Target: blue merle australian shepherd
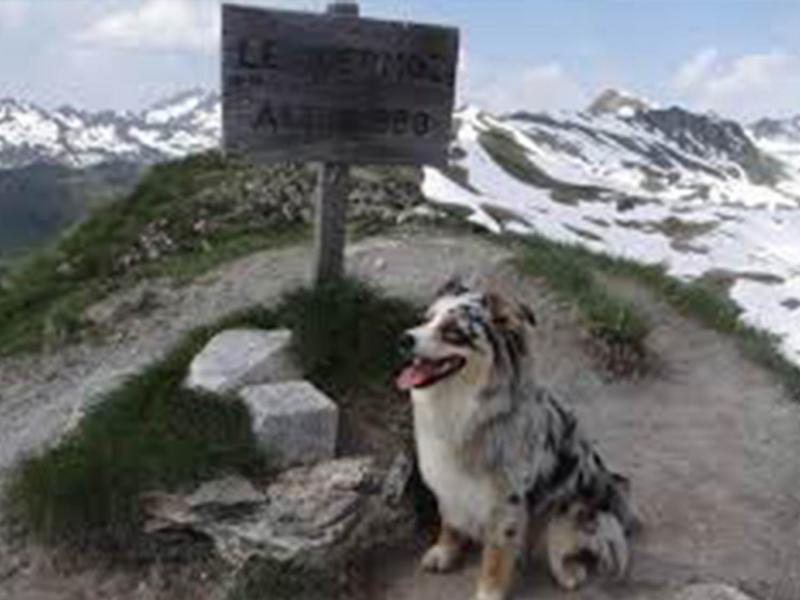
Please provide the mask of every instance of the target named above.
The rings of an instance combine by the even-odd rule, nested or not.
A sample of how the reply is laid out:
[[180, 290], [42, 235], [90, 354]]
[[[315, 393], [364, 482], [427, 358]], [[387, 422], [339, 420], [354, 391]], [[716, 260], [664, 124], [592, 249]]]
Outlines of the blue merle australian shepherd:
[[397, 378], [398, 387], [411, 393], [418, 460], [423, 479], [436, 496], [442, 525], [437, 541], [422, 557], [423, 569], [443, 572], [455, 566], [468, 540], [483, 544], [481, 569], [475, 598], [482, 600], [502, 600], [508, 596], [517, 562], [531, 549], [533, 532], [543, 533], [552, 575], [562, 586], [571, 590], [581, 584], [592, 571], [621, 576], [628, 563], [627, 537], [637, 524], [629, 498], [627, 479], [609, 470], [566, 406], [533, 378], [526, 331], [536, 323], [531, 309], [493, 293], [475, 293], [454, 282], [448, 285], [429, 309], [424, 323], [408, 331], [401, 340], [410, 360]]

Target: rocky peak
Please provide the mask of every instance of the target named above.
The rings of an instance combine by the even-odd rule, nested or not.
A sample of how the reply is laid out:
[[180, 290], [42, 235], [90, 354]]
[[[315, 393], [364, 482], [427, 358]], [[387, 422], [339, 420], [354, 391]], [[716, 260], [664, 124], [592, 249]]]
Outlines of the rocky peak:
[[651, 109], [650, 103], [630, 93], [615, 89], [607, 89], [598, 96], [587, 109], [589, 113], [595, 116], [610, 114], [627, 118], [632, 117], [641, 112], [645, 112]]
[[780, 119], [764, 118], [751, 125], [750, 130], [755, 138], [773, 141], [795, 143], [800, 143], [800, 114], [792, 118]]

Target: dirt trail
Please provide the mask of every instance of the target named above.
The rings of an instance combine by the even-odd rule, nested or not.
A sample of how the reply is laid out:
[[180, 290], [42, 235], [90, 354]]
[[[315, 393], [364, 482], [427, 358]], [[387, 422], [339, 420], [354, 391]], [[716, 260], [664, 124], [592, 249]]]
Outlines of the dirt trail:
[[[623, 599], [652, 600], [669, 597], [670, 590], [695, 581], [720, 581], [734, 585], [762, 600], [798, 600], [800, 590], [800, 407], [788, 400], [771, 375], [743, 358], [730, 340], [677, 315], [668, 305], [634, 284], [616, 284], [616, 291], [635, 301], [655, 325], [647, 342], [662, 362], [659, 373], [634, 383], [609, 383], [593, 370], [568, 310], [557, 310], [540, 285], [506, 265], [495, 274], [499, 286], [531, 301], [542, 323], [534, 350], [539, 378], [567, 396], [611, 463], [631, 477], [646, 531], [635, 543], [631, 576], [624, 585], [595, 584], [570, 597], [589, 600]], [[373, 597], [388, 600], [427, 600], [469, 597], [478, 570], [474, 561], [456, 575], [419, 575], [414, 552], [382, 562]], [[546, 600], [566, 597], [544, 574], [544, 567], [539, 561], [519, 587], [516, 598]]]
[[[395, 293], [424, 299], [453, 271], [490, 273], [499, 285], [532, 303], [542, 324], [535, 340], [536, 367], [539, 377], [567, 395], [613, 465], [631, 476], [647, 532], [636, 543], [630, 582], [617, 585], [596, 584], [571, 597], [592, 600], [660, 600], [672, 588], [691, 581], [723, 581], [740, 587], [761, 600], [796, 600], [800, 595], [800, 407], [789, 402], [770, 374], [742, 358], [731, 341], [675, 314], [668, 306], [635, 285], [617, 285], [649, 313], [655, 327], [648, 341], [664, 365], [658, 374], [633, 383], [609, 384], [593, 369], [571, 312], [552, 299], [538, 282], [520, 275], [506, 262], [507, 252], [474, 238], [411, 235], [375, 239], [353, 245], [348, 260], [353, 272], [368, 276]], [[250, 304], [270, 301], [305, 277], [309, 252], [305, 247], [260, 253], [227, 265], [183, 288], [161, 287], [159, 305], [147, 315], [133, 315], [117, 325], [120, 337], [108, 345], [71, 347], [57, 355], [0, 362], [0, 471], [21, 454], [55, 437], [88, 393], [105, 389], [119, 377], [160, 355], [188, 329]], [[378, 600], [430, 600], [442, 598], [469, 598], [475, 577], [474, 563], [453, 575], [431, 576], [416, 572], [417, 548], [395, 554], [375, 566], [372, 597]], [[546, 600], [566, 596], [553, 588], [541, 565], [534, 564], [530, 578], [521, 583], [517, 598]]]
[[[112, 386], [126, 375], [135, 372], [165, 352], [186, 332], [198, 326], [212, 322], [234, 311], [260, 303], [270, 304], [289, 288], [305, 282], [309, 269], [311, 250], [304, 246], [258, 253], [219, 268], [184, 287], [175, 287], [167, 279], [144, 284], [155, 297], [155, 308], [144, 314], [133, 313], [112, 321], [111, 341], [103, 344], [83, 344], [62, 349], [56, 354], [0, 360], [0, 473], [22, 454], [50, 440], [62, 430], [74, 412], [86, 399]], [[507, 252], [479, 241], [443, 236], [435, 240], [428, 237], [377, 238], [351, 245], [348, 251], [348, 266], [353, 273], [372, 279], [391, 292], [425, 300], [440, 284], [444, 273], [489, 270]]]

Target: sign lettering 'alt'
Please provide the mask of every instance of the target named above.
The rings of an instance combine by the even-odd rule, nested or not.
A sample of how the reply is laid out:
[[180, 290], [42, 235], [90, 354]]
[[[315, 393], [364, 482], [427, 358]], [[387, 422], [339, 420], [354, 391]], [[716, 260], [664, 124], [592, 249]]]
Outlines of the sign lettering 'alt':
[[443, 163], [450, 137], [458, 50], [458, 31], [451, 28], [250, 8], [226, 5], [223, 9], [223, 119], [226, 151], [265, 162], [284, 160], [315, 160], [360, 163]]

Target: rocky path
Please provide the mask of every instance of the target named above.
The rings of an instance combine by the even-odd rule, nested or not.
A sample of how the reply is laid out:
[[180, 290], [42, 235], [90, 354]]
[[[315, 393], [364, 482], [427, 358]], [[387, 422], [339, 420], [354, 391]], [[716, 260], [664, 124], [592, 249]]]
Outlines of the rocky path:
[[[283, 292], [306, 281], [311, 253], [308, 247], [293, 247], [253, 255], [222, 267], [198, 279], [186, 287], [173, 287], [169, 281], [148, 282], [139, 289], [125, 292], [126, 296], [140, 296], [146, 292], [150, 298], [147, 311], [112, 309], [121, 304], [119, 297], [113, 297], [94, 309], [93, 313], [108, 314], [109, 342], [68, 347], [53, 354], [0, 361], [0, 473], [22, 454], [50, 440], [61, 431], [84, 402], [163, 354], [186, 332], [198, 326], [212, 322], [234, 311], [260, 303], [272, 304]], [[437, 239], [410, 237], [372, 239], [349, 247], [348, 265], [353, 272], [377, 282], [391, 292], [424, 299], [440, 284], [444, 273], [487, 270], [505, 255], [505, 251], [474, 240], [445, 237]]]
[[[609, 383], [593, 368], [572, 313], [550, 297], [540, 283], [520, 275], [506, 260], [507, 252], [475, 238], [409, 235], [374, 239], [351, 246], [348, 261], [353, 271], [377, 281], [391, 292], [424, 299], [452, 272], [478, 272], [491, 275], [498, 286], [528, 299], [543, 323], [536, 335], [536, 368], [541, 378], [567, 395], [613, 465], [630, 475], [647, 531], [636, 543], [630, 581], [619, 585], [596, 584], [571, 597], [589, 600], [669, 598], [672, 589], [693, 581], [723, 581], [737, 586], [761, 600], [796, 600], [800, 595], [800, 407], [789, 402], [771, 375], [742, 358], [731, 341], [675, 314], [670, 308], [644, 290], [628, 284], [617, 284], [618, 291], [629, 295], [650, 315], [655, 327], [647, 342], [661, 360], [658, 373], [633, 383]], [[150, 284], [157, 301], [147, 313], [115, 317], [113, 342], [69, 348], [57, 355], [0, 362], [0, 471], [22, 454], [56, 437], [86, 398], [163, 353], [186, 331], [244, 306], [274, 300], [283, 290], [304, 280], [309, 256], [308, 248], [292, 248], [253, 255], [221, 268], [183, 288]], [[378, 600], [426, 600], [469, 597], [476, 571], [475, 561], [453, 575], [434, 576], [418, 574], [415, 561], [420, 548], [410, 548], [375, 563], [370, 596]], [[553, 588], [541, 565], [534, 564], [530, 575], [519, 585], [518, 598], [547, 600], [566, 596]]]
[[[570, 597], [587, 600], [657, 600], [674, 597], [675, 590], [697, 581], [725, 582], [748, 592], [760, 600], [798, 600], [800, 590], [800, 406], [789, 401], [771, 375], [743, 358], [730, 340], [677, 315], [669, 306], [633, 284], [615, 283], [616, 292], [627, 296], [649, 315], [654, 328], [646, 343], [660, 359], [658, 373], [636, 382], [609, 383], [593, 369], [583, 349], [584, 343], [568, 312], [557, 308], [538, 284], [506, 265], [495, 273], [496, 284], [521, 297], [528, 297], [543, 324], [536, 338], [535, 353], [539, 378], [567, 396], [611, 463], [630, 476], [646, 530], [635, 543], [631, 576], [625, 584], [595, 584]], [[388, 600], [432, 600], [442, 598], [468, 598], [478, 572], [475, 560], [453, 576], [418, 574], [416, 560], [422, 548], [381, 562], [373, 597]], [[542, 562], [534, 560], [530, 575], [519, 584], [518, 600], [547, 600], [566, 597], [548, 580]]]

